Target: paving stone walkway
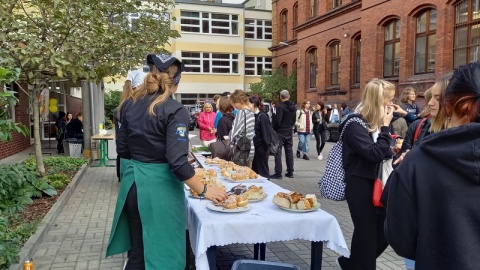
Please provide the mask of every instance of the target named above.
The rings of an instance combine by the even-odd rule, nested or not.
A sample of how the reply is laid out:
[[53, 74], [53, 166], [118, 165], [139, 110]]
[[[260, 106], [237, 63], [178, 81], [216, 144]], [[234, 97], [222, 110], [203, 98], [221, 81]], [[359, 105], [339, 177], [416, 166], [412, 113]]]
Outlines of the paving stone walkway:
[[[35, 266], [36, 270], [57, 269], [67, 270], [94, 269], [102, 270], [121, 269], [127, 255], [121, 255], [105, 258], [105, 252], [110, 232], [119, 185], [114, 168], [101, 167], [97, 168], [90, 167], [79, 183], [68, 202], [47, 234], [34, 255]], [[317, 181], [325, 169], [325, 160], [321, 161], [317, 160], [312, 150], [309, 155], [311, 160], [307, 161], [295, 158], [295, 179], [284, 178], [274, 182], [287, 189], [305, 193], [315, 192], [320, 199]], [[310, 269], [310, 242], [301, 240], [267, 243], [266, 260], [292, 263], [304, 270]], [[229, 270], [236, 259], [253, 259], [253, 245], [238, 244], [221, 247], [217, 248], [218, 256], [217, 266], [219, 270]], [[348, 244], [350, 244], [353, 227], [346, 202], [337, 202], [321, 199], [322, 208], [336, 217], [340, 224]], [[390, 270], [396, 270], [405, 269], [403, 259], [399, 257], [389, 248], [377, 261], [377, 269]], [[338, 255], [329, 249], [324, 248], [322, 269], [329, 270], [336, 269], [335, 260]], [[325, 157], [333, 144], [328, 142], [323, 153]], [[273, 161], [271, 157], [270, 162], [270, 168], [273, 172]], [[315, 140], [311, 141], [311, 149], [314, 149]], [[194, 138], [191, 144], [199, 144]]]

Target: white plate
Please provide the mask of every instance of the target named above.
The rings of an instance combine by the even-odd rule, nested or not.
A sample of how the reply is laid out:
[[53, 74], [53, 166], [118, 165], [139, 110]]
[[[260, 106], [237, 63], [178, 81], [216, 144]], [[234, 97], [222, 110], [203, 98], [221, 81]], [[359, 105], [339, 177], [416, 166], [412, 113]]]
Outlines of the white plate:
[[297, 209], [286, 208], [279, 206], [275, 204], [277, 206], [281, 209], [292, 212], [303, 213], [308, 212], [312, 212], [317, 210], [320, 209], [321, 206], [320, 203], [317, 202], [317, 203], [313, 208], [305, 210], [301, 210]]
[[212, 203], [208, 203], [210, 204], [207, 204], [207, 208], [213, 211], [228, 213], [233, 213], [249, 211], [251, 208], [250, 204], [244, 207], [240, 207], [233, 209], [225, 209], [224, 207], [220, 206], [216, 206]]
[[247, 201], [252, 202], [256, 202], [261, 201], [268, 197], [268, 194], [264, 193], [264, 194], [263, 198], [255, 200], [248, 199], [250, 200]]

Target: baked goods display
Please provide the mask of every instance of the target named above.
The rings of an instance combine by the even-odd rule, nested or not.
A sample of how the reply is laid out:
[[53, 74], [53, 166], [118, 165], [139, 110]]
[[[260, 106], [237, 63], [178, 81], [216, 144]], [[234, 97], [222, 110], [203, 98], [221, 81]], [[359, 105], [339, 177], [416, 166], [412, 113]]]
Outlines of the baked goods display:
[[226, 209], [234, 209], [247, 206], [248, 204], [248, 197], [244, 194], [240, 194], [242, 195], [232, 195], [228, 196], [227, 200], [226, 200], [223, 202], [218, 204], [214, 204], [217, 206], [221, 206]]
[[[200, 178], [200, 180], [202, 183], [207, 185], [208, 187], [213, 186], [221, 188], [224, 190], [226, 190], [225, 186], [222, 183], [222, 182], [217, 179], [217, 174], [215, 170], [209, 169], [207, 170], [202, 168], [198, 168], [196, 169], [195, 170], [195, 175]], [[194, 190], [190, 189], [189, 188], [190, 195], [194, 197], [198, 197], [198, 195]]]
[[206, 158], [205, 161], [206, 164], [215, 165], [219, 165], [226, 162], [226, 161], [217, 157], [213, 158], [214, 159], [210, 158]]
[[308, 210], [312, 209], [316, 207], [318, 203], [315, 194], [308, 194], [305, 196], [302, 194], [291, 191], [288, 194], [283, 192], [278, 192], [273, 198], [273, 203], [280, 207], [289, 209], [304, 210]]
[[265, 194], [262, 186], [251, 185], [244, 194], [245, 195], [247, 196], [248, 200], [256, 201], [257, 200], [261, 200], [265, 198], [266, 196], [266, 194]]
[[226, 178], [230, 179], [234, 181], [239, 181], [251, 179], [256, 179], [258, 178], [258, 174], [248, 167], [236, 165], [236, 164], [229, 162], [226, 163], [220, 166], [222, 176]]

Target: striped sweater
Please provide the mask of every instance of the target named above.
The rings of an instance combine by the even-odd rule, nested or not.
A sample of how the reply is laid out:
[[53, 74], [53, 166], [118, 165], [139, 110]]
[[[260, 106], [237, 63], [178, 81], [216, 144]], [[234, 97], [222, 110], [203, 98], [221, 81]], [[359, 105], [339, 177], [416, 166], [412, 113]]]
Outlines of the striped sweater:
[[230, 138], [233, 146], [236, 142], [241, 136], [245, 135], [245, 115], [246, 117], [246, 135], [249, 140], [250, 138], [251, 144], [250, 157], [254, 158], [253, 157], [254, 153], [254, 147], [253, 138], [255, 134], [255, 129], [254, 131], [255, 123], [255, 116], [253, 112], [247, 109], [243, 109], [238, 111], [234, 120], [232, 128], [230, 132]]

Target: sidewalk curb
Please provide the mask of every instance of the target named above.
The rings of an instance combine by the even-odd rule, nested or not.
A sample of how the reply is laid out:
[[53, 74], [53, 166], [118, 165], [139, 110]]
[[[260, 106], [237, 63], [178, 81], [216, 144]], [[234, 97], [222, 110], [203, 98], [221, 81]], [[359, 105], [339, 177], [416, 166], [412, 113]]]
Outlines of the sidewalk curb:
[[23, 264], [26, 260], [30, 260], [32, 258], [38, 247], [43, 240], [45, 236], [49, 231], [52, 226], [55, 222], [58, 216], [64, 207], [78, 184], [84, 175], [87, 170], [90, 166], [90, 162], [86, 162], [88, 163], [83, 165], [73, 178], [72, 180], [40, 223], [35, 233], [28, 240], [24, 245], [21, 250], [19, 254], [19, 264], [12, 264], [9, 269], [12, 270], [23, 270]]

